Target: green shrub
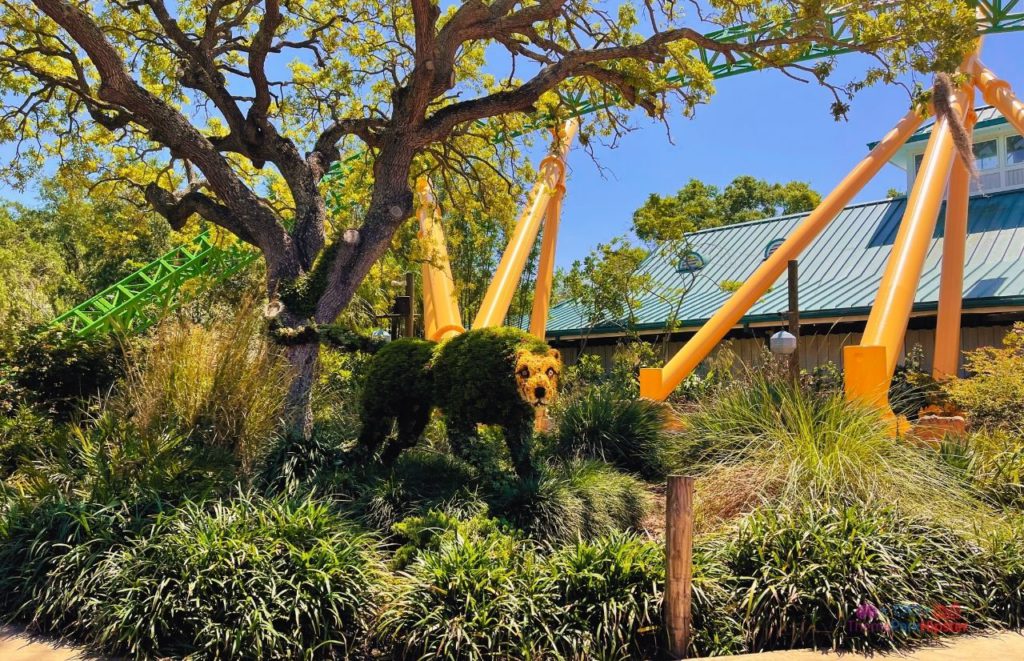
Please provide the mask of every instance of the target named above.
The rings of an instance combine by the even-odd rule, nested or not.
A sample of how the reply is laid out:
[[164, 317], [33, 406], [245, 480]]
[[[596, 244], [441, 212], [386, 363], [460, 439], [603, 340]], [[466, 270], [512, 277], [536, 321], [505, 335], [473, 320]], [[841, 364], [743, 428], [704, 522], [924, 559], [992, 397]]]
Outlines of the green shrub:
[[927, 406], [936, 403], [941, 399], [941, 388], [925, 367], [924, 351], [921, 345], [915, 344], [905, 357], [904, 361], [895, 370], [888, 393], [889, 402], [894, 413], [916, 420], [920, 411]]
[[11, 417], [0, 417], [0, 481], [7, 480], [24, 461], [34, 448], [47, 442], [55, 434], [55, 426], [50, 418], [39, 413], [30, 407], [22, 405], [12, 412]]
[[319, 374], [312, 395], [312, 407], [314, 423], [313, 435], [321, 446], [343, 448], [354, 440], [360, 432], [359, 406], [364, 386], [368, 362], [373, 358], [372, 354], [334, 350], [325, 345], [320, 352]]
[[455, 536], [441, 544], [439, 550], [422, 552], [401, 577], [393, 598], [385, 605], [374, 629], [375, 642], [390, 656], [400, 658], [437, 659], [480, 659], [529, 658], [547, 646], [548, 633], [542, 624], [550, 609], [550, 597], [542, 561], [528, 544], [507, 535], [494, 533], [481, 538]]
[[492, 513], [538, 540], [552, 543], [591, 539], [619, 531], [639, 528], [649, 509], [649, 496], [643, 483], [631, 476], [619, 472], [600, 461], [572, 460], [564, 464], [550, 464], [542, 467], [536, 480], [505, 482], [489, 499]]
[[0, 382], [4, 382], [6, 408], [13, 409], [19, 404], [30, 404], [61, 419], [68, 419], [81, 408], [83, 400], [105, 394], [122, 374], [124, 367], [124, 350], [116, 338], [106, 333], [83, 338], [58, 328], [44, 328], [22, 338], [4, 355], [0, 355]]
[[443, 543], [457, 536], [465, 538], [481, 538], [496, 532], [502, 532], [499, 521], [486, 517], [486, 507], [482, 506], [468, 518], [463, 512], [461, 517], [443, 509], [431, 509], [426, 514], [409, 517], [393, 525], [393, 531], [401, 544], [395, 551], [391, 563], [393, 568], [402, 569], [408, 566], [422, 551], [437, 551]]
[[976, 426], [1000, 428], [1015, 430], [1024, 429], [1024, 409], [1020, 404], [1024, 399], [1024, 324], [1018, 322], [1004, 338], [1002, 348], [983, 347], [965, 354], [964, 365], [970, 377], [962, 379], [952, 379], [943, 384], [943, 389], [951, 402], [965, 412], [971, 422]]
[[326, 658], [354, 654], [360, 649], [381, 589], [383, 565], [372, 540], [323, 505], [310, 500], [295, 502], [264, 499], [242, 493], [235, 499], [206, 506], [190, 502], [158, 521], [148, 533], [108, 555], [91, 577], [109, 600], [99, 606], [91, 628], [94, 639], [111, 651], [138, 657], [195, 655], [205, 658], [252, 658], [271, 659]]
[[133, 354], [126, 381], [114, 403], [116, 409], [133, 418], [143, 431], [171, 429], [200, 441], [208, 447], [232, 451], [245, 473], [250, 473], [270, 449], [280, 428], [281, 416], [290, 380], [290, 369], [279, 349], [267, 340], [263, 320], [251, 309], [244, 307], [231, 319], [215, 321], [208, 327], [173, 321], [158, 329], [146, 355]]
[[70, 425], [42, 439], [24, 453], [25, 461], [17, 477], [22, 489], [36, 497], [51, 496], [92, 503], [108, 504], [125, 503], [132, 504], [160, 500], [178, 500], [185, 496], [200, 496], [224, 487], [233, 476], [233, 460], [229, 454], [205, 447], [174, 431], [141, 431], [131, 422], [107, 412], [92, 420]]
[[417, 448], [402, 454], [392, 468], [377, 466], [366, 468], [359, 467], [338, 473], [330, 488], [351, 500], [354, 513], [367, 526], [385, 533], [391, 531], [394, 525], [407, 517], [423, 514], [432, 509], [443, 508], [458, 511], [475, 511], [483, 503], [475, 490], [473, 469], [465, 462], [445, 454]]
[[990, 512], [963, 483], [931, 454], [890, 435], [888, 424], [873, 408], [847, 401], [841, 393], [814, 393], [793, 386], [788, 380], [755, 375], [748, 381], [726, 390], [697, 407], [671, 455], [674, 469], [702, 475], [698, 485], [699, 515], [711, 521], [731, 518], [765, 504], [785, 509], [810, 501], [824, 505], [898, 505], [903, 509], [926, 516], [973, 525], [973, 517]]
[[569, 397], [590, 387], [598, 385], [604, 381], [607, 376], [600, 356], [593, 354], [582, 354], [577, 357], [575, 364], [564, 366], [562, 377], [560, 381], [560, 396]]
[[547, 562], [553, 602], [551, 634], [556, 651], [564, 658], [585, 659], [597, 658], [606, 659], [652, 658], [663, 648], [662, 589], [665, 574], [664, 553], [661, 545], [626, 534], [615, 534], [590, 542], [578, 542], [555, 551]]
[[748, 649], [755, 651], [815, 646], [862, 648], [895, 646], [927, 632], [896, 626], [883, 630], [887, 622], [882, 616], [875, 627], [862, 628], [855, 610], [866, 603], [883, 615], [892, 607], [909, 604], [927, 608], [956, 604], [961, 606], [965, 624], [991, 624], [994, 613], [986, 593], [992, 580], [998, 580], [1000, 570], [986, 560], [980, 547], [946, 529], [898, 515], [891, 509], [825, 508], [810, 505], [790, 511], [762, 509], [743, 520], [735, 537], [724, 541], [718, 553], [734, 577], [732, 602], [738, 606]]
[[607, 388], [595, 387], [578, 394], [560, 408], [557, 414], [556, 451], [559, 456], [604, 460], [622, 469], [654, 480], [665, 476], [663, 451], [667, 413], [664, 404], [644, 399], [624, 399], [619, 393]]
[[76, 626], [77, 612], [90, 597], [83, 592], [78, 577], [89, 574], [102, 555], [130, 530], [139, 526], [141, 519], [132, 516], [126, 508], [48, 498], [37, 502], [22, 498], [11, 500], [0, 518], [0, 610], [7, 615], [30, 620], [37, 628], [48, 630], [60, 626]]
[[1019, 514], [1005, 525], [989, 531], [984, 536], [984, 556], [982, 561], [986, 566], [995, 568], [995, 577], [985, 586], [990, 616], [1003, 625], [1018, 630], [1024, 627], [1024, 540], [1024, 515]]

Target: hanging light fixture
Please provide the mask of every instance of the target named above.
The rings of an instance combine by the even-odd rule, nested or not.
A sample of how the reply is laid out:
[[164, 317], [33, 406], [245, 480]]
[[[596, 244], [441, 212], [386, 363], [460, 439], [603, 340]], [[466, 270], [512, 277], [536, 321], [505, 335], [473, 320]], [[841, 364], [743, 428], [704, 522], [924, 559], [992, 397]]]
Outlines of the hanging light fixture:
[[769, 344], [770, 350], [773, 354], [786, 355], [791, 355], [796, 351], [797, 345], [797, 338], [792, 334], [785, 330], [780, 330], [771, 336]]

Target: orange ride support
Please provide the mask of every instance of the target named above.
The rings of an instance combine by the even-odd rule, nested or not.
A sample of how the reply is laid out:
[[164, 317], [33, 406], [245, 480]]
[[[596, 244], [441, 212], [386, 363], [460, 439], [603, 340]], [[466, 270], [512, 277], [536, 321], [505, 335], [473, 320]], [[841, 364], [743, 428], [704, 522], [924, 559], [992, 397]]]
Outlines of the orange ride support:
[[420, 237], [428, 254], [427, 260], [423, 263], [422, 270], [424, 304], [425, 334], [428, 339], [438, 341], [464, 332], [454, 290], [454, 283], [443, 230], [440, 223], [439, 212], [427, 179], [422, 176], [417, 182], [418, 205], [417, 214], [420, 230]]
[[753, 273], [744, 283], [663, 368], [643, 368], [640, 373], [640, 393], [643, 398], [665, 400], [680, 382], [690, 374], [752, 306], [786, 270], [788, 261], [797, 257], [894, 155], [920, 125], [925, 118], [911, 110], [839, 184], [792, 232], [786, 239]]
[[1024, 136], [1024, 104], [1012, 92], [1009, 83], [996, 77], [995, 74], [975, 59], [966, 70], [974, 74], [975, 83], [982, 93], [985, 101], [995, 107], [1020, 134]]
[[515, 229], [472, 325], [474, 329], [503, 325], [506, 316], [530, 252], [538, 234], [541, 222], [548, 209], [549, 203], [556, 193], [565, 169], [565, 158], [578, 128], [578, 120], [572, 119], [567, 121], [558, 133], [558, 139], [554, 152], [542, 161], [537, 182], [531, 192], [528, 204]]
[[565, 194], [565, 171], [563, 166], [557, 187], [548, 204], [543, 225], [542, 241], [531, 316], [530, 333], [539, 339], [545, 339], [547, 322], [553, 285], [553, 280], [557, 239], [559, 227], [562, 202]]
[[[937, 118], [927, 145], [920, 170], [907, 203], [907, 209], [902, 220], [859, 346], [844, 348], [845, 387], [847, 399], [868, 401], [888, 410], [887, 390], [898, 360], [921, 274], [952, 165], [954, 147], [948, 122], [943, 118]], [[960, 89], [952, 101], [954, 112], [963, 115], [967, 95]], [[870, 357], [863, 355], [865, 349], [871, 349]], [[883, 352], [876, 351], [871, 347], [882, 347]], [[882, 365], [874, 364], [884, 358]]]
[[[950, 176], [942, 253], [941, 277], [938, 306], [935, 351], [933, 366], [933, 376], [937, 381], [957, 375], [959, 366], [961, 320], [963, 287], [963, 276], [968, 220], [968, 208], [970, 193], [970, 174], [964, 161], [957, 156]], [[968, 91], [966, 103], [968, 110], [964, 125], [969, 137], [977, 120], [973, 107], [973, 95]]]

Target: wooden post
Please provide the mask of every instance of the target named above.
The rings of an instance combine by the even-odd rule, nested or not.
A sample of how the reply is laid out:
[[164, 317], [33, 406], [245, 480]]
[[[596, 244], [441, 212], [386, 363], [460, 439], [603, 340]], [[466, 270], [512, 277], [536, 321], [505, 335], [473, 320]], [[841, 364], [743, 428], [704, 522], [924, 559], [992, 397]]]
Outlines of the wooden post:
[[665, 619], [669, 642], [669, 651], [672, 658], [685, 658], [691, 634], [692, 610], [692, 585], [693, 490], [694, 478], [686, 476], [673, 475], [668, 477], [666, 512], [666, 560]]
[[798, 259], [788, 260], [788, 304], [789, 308], [788, 317], [788, 332], [797, 339], [797, 345], [795, 350], [789, 357], [790, 373], [794, 383], [799, 383], [800, 373], [800, 362], [799, 358], [800, 348], [799, 344], [800, 328], [798, 293]]
[[415, 291], [414, 274], [411, 272], [407, 272], [405, 278], [405, 294], [409, 299], [410, 303], [406, 314], [405, 323], [405, 330], [404, 337], [410, 338], [414, 337], [415, 331]]

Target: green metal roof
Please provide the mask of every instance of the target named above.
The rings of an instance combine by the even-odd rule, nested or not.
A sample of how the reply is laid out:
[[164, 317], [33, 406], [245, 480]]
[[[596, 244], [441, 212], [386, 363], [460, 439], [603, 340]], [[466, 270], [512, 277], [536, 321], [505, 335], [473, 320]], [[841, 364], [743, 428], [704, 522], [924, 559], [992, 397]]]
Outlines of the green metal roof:
[[[906, 205], [906, 197], [848, 206], [800, 256], [800, 305], [803, 318], [829, 318], [866, 314], [872, 305]], [[679, 300], [665, 300], [665, 293], [687, 287], [677, 318], [685, 328], [698, 326], [708, 319], [730, 295], [719, 286], [724, 281], [745, 280], [764, 259], [765, 249], [773, 240], [787, 236], [806, 214], [798, 214], [694, 232], [688, 235], [690, 247], [704, 258], [706, 266], [695, 274], [677, 272], [678, 255], [652, 254], [641, 268], [650, 273], [657, 284], [655, 292], [644, 296], [638, 311], [637, 330], [663, 329]], [[964, 308], [977, 308], [1024, 304], [1024, 189], [971, 197], [964, 281]], [[915, 310], [934, 310], [937, 302], [945, 206], [943, 207], [922, 275], [915, 303]], [[788, 302], [784, 273], [771, 289], [745, 316], [740, 324], [780, 320]], [[547, 328], [548, 337], [579, 334], [588, 327], [587, 320], [572, 300], [553, 306]], [[591, 332], [622, 332], [622, 321], [604, 319], [595, 324]]]
[[[988, 105], [984, 106], [976, 107], [977, 121], [973, 128], [975, 130], [993, 126], [1005, 125], [1009, 122], [993, 107]], [[931, 118], [909, 137], [906, 142], [908, 144], [927, 140], [931, 134], [934, 124], [934, 118]], [[870, 150], [878, 144], [878, 140], [867, 144]]]

